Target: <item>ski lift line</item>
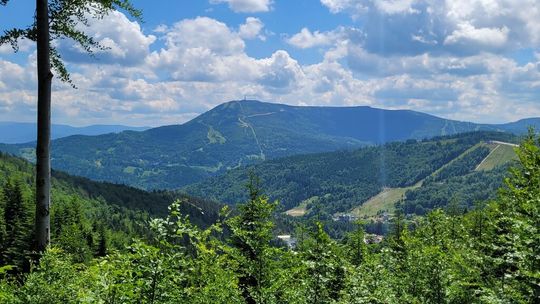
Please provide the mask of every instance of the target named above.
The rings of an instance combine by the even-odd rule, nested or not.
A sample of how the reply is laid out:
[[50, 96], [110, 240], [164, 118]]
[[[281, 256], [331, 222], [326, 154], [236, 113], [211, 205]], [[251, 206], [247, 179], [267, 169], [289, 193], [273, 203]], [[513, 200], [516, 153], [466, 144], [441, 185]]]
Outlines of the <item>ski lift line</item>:
[[476, 172], [486, 160], [502, 145], [500, 144], [499, 144], [492, 150], [491, 151], [480, 163], [479, 163], [475, 169]]
[[[251, 129], [252, 133], [258, 148], [260, 152], [260, 155], [262, 159], [265, 159], [265, 156], [259, 141], [255, 131], [252, 125], [242, 119], [242, 117], [238, 117], [239, 121], [243, 124], [247, 126]], [[248, 117], [246, 116], [241, 102], [239, 102], [240, 107], [242, 115], [245, 119], [246, 118]]]

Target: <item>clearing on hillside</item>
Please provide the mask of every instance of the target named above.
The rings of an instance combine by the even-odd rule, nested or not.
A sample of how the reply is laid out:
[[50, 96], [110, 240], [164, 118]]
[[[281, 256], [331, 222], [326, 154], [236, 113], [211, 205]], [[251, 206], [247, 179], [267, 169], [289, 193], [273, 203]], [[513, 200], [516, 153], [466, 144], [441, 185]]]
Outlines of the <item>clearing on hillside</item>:
[[303, 216], [307, 213], [309, 204], [313, 204], [319, 201], [319, 197], [318, 196], [314, 196], [310, 198], [303, 201], [297, 206], [284, 212], [286, 214], [293, 217], [298, 217]]
[[502, 165], [513, 160], [517, 160], [517, 156], [514, 150], [516, 145], [499, 142], [491, 142], [488, 146], [491, 150], [490, 154], [476, 167], [475, 171], [487, 170], [491, 170], [498, 166]]
[[386, 211], [390, 213], [394, 211], [395, 207], [395, 203], [405, 196], [405, 192], [410, 188], [386, 188], [381, 192], [364, 203], [351, 211], [352, 214], [359, 217], [359, 218], [374, 217], [378, 215], [378, 213]]
[[[378, 194], [352, 210], [351, 211], [352, 214], [361, 218], [366, 218], [375, 217], [385, 211], [391, 213], [395, 210], [395, 205], [399, 200], [403, 198], [408, 190], [412, 190], [421, 187], [423, 180], [412, 186], [400, 188], [386, 188]], [[498, 166], [517, 159], [514, 149], [516, 145], [497, 141], [490, 141], [488, 142], [481, 142], [475, 145], [457, 157], [433, 172], [430, 176], [435, 176], [446, 167], [463, 157], [467, 154], [476, 149], [483, 146], [488, 147], [491, 151], [489, 155], [479, 163], [475, 170], [491, 170]]]

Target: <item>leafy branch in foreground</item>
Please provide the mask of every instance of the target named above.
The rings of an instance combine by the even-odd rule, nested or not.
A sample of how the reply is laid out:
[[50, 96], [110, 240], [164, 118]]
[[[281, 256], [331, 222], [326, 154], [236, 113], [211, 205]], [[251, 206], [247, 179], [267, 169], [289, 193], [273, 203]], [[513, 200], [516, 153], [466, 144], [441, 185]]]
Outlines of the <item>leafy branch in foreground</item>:
[[[96, 51], [108, 49], [93, 38], [89, 36], [81, 29], [81, 25], [88, 26], [91, 19], [101, 19], [114, 10], [122, 9], [138, 20], [142, 21], [142, 12], [138, 10], [127, 0], [53, 0], [48, 2], [49, 37], [51, 61], [53, 69], [56, 71], [60, 79], [73, 85], [68, 71], [54, 42], [59, 40], [68, 39], [78, 44], [80, 48], [91, 55]], [[34, 42], [37, 42], [37, 33], [38, 25], [35, 17], [34, 22], [26, 28], [14, 28], [6, 30], [0, 38], [0, 44], [10, 44], [16, 53], [19, 49], [19, 44], [22, 39], [27, 39]], [[10, 0], [1, 0], [0, 4], [7, 5]]]

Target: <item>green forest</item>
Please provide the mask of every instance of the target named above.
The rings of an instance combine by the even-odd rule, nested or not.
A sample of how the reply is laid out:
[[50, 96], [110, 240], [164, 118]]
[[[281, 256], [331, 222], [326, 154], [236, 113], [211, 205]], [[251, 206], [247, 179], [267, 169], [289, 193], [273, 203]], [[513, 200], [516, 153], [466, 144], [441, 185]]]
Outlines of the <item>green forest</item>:
[[[540, 295], [540, 139], [531, 134], [516, 151], [520, 160], [507, 171], [503, 185], [493, 199], [480, 202], [469, 208], [451, 202], [449, 207], [441, 210], [438, 206], [413, 222], [407, 220], [399, 209], [392, 219], [389, 234], [379, 243], [370, 241], [361, 221], [355, 223], [355, 229], [338, 239], [330, 238], [323, 223], [314, 218], [296, 225], [294, 246], [290, 247], [275, 238], [277, 204], [262, 193], [258, 179], [252, 176], [246, 189], [247, 199], [233, 211], [226, 207], [221, 210], [212, 225], [197, 225], [193, 223], [195, 213], [186, 216], [185, 206], [193, 203], [187, 198], [176, 199], [168, 208], [168, 212], [161, 216], [150, 216], [146, 210], [132, 211], [106, 201], [115, 199], [113, 194], [91, 197], [85, 194], [84, 186], [75, 187], [76, 182], [56, 177], [52, 220], [53, 240], [38, 264], [33, 263], [31, 239], [32, 208], [28, 205], [31, 200], [32, 166], [23, 160], [3, 155], [0, 164], [3, 183], [0, 204], [1, 268], [0, 303], [537, 303]], [[452, 178], [453, 172], [460, 171], [449, 165], [446, 171], [433, 178]], [[93, 188], [109, 187], [113, 185], [94, 183]], [[119, 186], [126, 193], [138, 197], [127, 187]]]
[[[314, 215], [328, 217], [337, 212], [345, 212], [374, 196], [386, 187], [408, 187], [422, 181], [425, 186], [408, 195], [403, 208], [406, 213], [422, 214], [436, 207], [444, 207], [453, 196], [460, 195], [459, 200], [466, 206], [472, 206], [476, 200], [483, 200], [494, 197], [497, 188], [501, 186], [505, 168], [495, 168], [495, 170], [473, 172], [477, 164], [490, 153], [489, 149], [479, 144], [491, 140], [514, 142], [520, 139], [516, 136], [508, 133], [488, 132], [472, 132], [451, 136], [437, 137], [420, 141], [412, 140], [356, 149], [316, 154], [298, 155], [264, 162], [260, 164], [231, 170], [224, 175], [211, 178], [185, 187], [181, 190], [194, 196], [205, 197], [230, 204], [245, 201], [247, 197], [244, 187], [251, 172], [259, 176], [265, 193], [273, 200], [279, 200], [281, 208], [286, 210], [297, 206], [303, 202], [308, 202], [308, 208], [315, 208]], [[449, 196], [445, 200], [439, 200], [439, 192]], [[413, 209], [418, 205], [418, 213]]]

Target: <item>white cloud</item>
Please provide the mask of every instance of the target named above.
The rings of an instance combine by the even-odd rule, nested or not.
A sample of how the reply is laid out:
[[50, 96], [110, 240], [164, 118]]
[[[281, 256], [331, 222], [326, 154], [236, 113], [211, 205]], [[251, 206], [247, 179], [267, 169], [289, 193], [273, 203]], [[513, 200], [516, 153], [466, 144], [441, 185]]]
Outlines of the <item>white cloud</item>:
[[443, 1], [433, 0], [321, 0], [322, 5], [328, 8], [331, 13], [347, 13], [355, 20], [362, 20], [361, 25], [362, 37], [358, 40], [368, 52], [391, 54], [418, 54], [426, 52], [451, 53], [462, 55], [487, 51], [492, 52], [501, 52], [523, 48], [540, 48], [540, 12], [538, 0], [447, 0]]
[[286, 51], [278, 50], [269, 58], [258, 61], [260, 62], [262, 69], [262, 74], [258, 81], [261, 84], [268, 88], [270, 91], [278, 93], [286, 93], [295, 88], [298, 83], [304, 75], [302, 69], [296, 60], [292, 59]]
[[375, 0], [374, 3], [377, 8], [384, 13], [392, 15], [392, 14], [409, 13], [417, 13], [419, 12], [411, 7], [416, 0]]
[[[30, 40], [26, 39], [19, 39], [18, 42], [18, 51], [21, 52], [28, 52], [35, 48], [35, 43]], [[7, 43], [5, 44], [0, 45], [0, 55], [3, 54], [13, 54], [14, 52], [13, 48], [12, 48], [11, 44]]]
[[342, 12], [350, 12], [353, 16], [367, 11], [367, 7], [364, 4], [362, 0], [358, 1], [359, 0], [321, 0], [321, 3], [329, 9], [334, 14]]
[[244, 39], [252, 39], [257, 38], [261, 40], [266, 40], [265, 36], [261, 34], [261, 31], [264, 27], [264, 25], [260, 19], [253, 17], [248, 17], [247, 19], [246, 17], [246, 22], [239, 27], [239, 36]]
[[[103, 50], [98, 49], [94, 50], [96, 58], [102, 63], [117, 63], [129, 65], [134, 65], [143, 62], [145, 58], [148, 54], [150, 45], [156, 40], [156, 36], [143, 34], [140, 26], [137, 22], [129, 20], [123, 13], [116, 11], [112, 11], [108, 15], [101, 19], [89, 18], [89, 27], [81, 26], [81, 29], [107, 49]], [[90, 56], [75, 43], [71, 41], [60, 41], [58, 47], [65, 60], [72, 62], [96, 62]]]
[[231, 31], [225, 23], [206, 17], [198, 17], [194, 19], [186, 19], [177, 23], [166, 33], [165, 38], [167, 47], [172, 48], [190, 49], [195, 48], [203, 48], [220, 55], [228, 55], [242, 52], [245, 46], [244, 42], [238, 35]]
[[231, 10], [235, 12], [248, 13], [263, 12], [267, 12], [271, 10], [272, 0], [210, 0], [210, 2], [214, 4], [223, 3], [227, 3]]
[[471, 44], [482, 47], [495, 49], [504, 47], [507, 44], [509, 29], [505, 26], [501, 28], [476, 28], [472, 25], [468, 23], [462, 23], [457, 26], [458, 28], [445, 38], [444, 43], [446, 45], [453, 45], [457, 44], [464, 45]]
[[336, 40], [338, 36], [337, 32], [324, 32], [322, 33], [318, 31], [312, 32], [307, 28], [303, 28], [300, 32], [287, 39], [286, 42], [298, 48], [305, 49], [320, 46], [324, 46], [331, 45]]
[[256, 69], [253, 65], [254, 60], [244, 53], [245, 44], [239, 33], [234, 32], [225, 24], [214, 19], [203, 17], [192, 19], [186, 19], [175, 24], [164, 36], [166, 47], [152, 53], [147, 60], [148, 64], [154, 69], [161, 69], [169, 71], [171, 79], [185, 81], [206, 81], [213, 82], [217, 81], [253, 79], [257, 73]]

